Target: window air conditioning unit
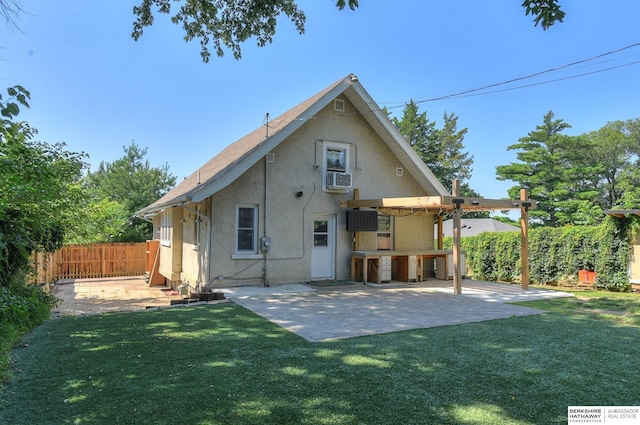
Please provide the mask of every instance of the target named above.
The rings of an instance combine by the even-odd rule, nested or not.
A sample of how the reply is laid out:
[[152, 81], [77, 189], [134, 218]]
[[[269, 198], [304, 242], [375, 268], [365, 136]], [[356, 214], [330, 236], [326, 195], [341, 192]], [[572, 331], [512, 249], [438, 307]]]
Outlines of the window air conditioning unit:
[[348, 189], [352, 187], [352, 173], [344, 173], [332, 171], [328, 171], [327, 174], [327, 180], [326, 185], [328, 189]]

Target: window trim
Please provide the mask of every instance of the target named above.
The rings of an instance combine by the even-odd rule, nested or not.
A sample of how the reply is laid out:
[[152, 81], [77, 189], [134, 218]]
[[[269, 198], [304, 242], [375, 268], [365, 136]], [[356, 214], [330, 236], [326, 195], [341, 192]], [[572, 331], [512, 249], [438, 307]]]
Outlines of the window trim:
[[[333, 171], [344, 173], [350, 173], [350, 149], [351, 145], [350, 143], [338, 142], [323, 141], [322, 148], [322, 185], [323, 191], [332, 191], [343, 192], [343, 190], [329, 189], [327, 187], [327, 178], [328, 172]], [[327, 164], [328, 155], [327, 154], [329, 150], [339, 150], [344, 151], [344, 170], [330, 169]]]
[[[232, 259], [244, 258], [261, 258], [258, 251], [258, 234], [259, 230], [258, 225], [258, 205], [244, 204], [236, 205], [235, 235], [234, 248], [234, 254], [232, 255]], [[239, 236], [240, 230], [246, 230], [250, 228], [242, 229], [240, 227], [240, 209], [253, 209], [253, 228], [252, 226], [253, 233], [252, 250], [240, 250], [238, 246], [239, 242]]]

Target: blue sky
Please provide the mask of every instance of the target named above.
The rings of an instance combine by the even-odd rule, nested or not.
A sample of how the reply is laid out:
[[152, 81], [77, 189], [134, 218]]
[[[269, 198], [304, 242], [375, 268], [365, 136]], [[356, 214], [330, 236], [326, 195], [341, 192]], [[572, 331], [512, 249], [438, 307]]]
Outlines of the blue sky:
[[[223, 58], [213, 57], [208, 65], [201, 62], [198, 42], [184, 43], [180, 28], [161, 15], [137, 43], [132, 40], [133, 6], [140, 1], [21, 0], [26, 12], [19, 21], [20, 32], [0, 26], [0, 87], [21, 84], [32, 92], [31, 108], [20, 116], [39, 129], [39, 139], [51, 143], [64, 141], [70, 150], [88, 152], [92, 171], [102, 160], [110, 162], [122, 156], [124, 147], [133, 141], [146, 148], [152, 165], [167, 164], [180, 181], [229, 144], [263, 124], [267, 112], [274, 117], [352, 72], [377, 102], [400, 117], [403, 104], [413, 98], [440, 127], [444, 111], [459, 115], [459, 128], [469, 128], [464, 143], [474, 160], [471, 187], [487, 198], [502, 198], [514, 183], [496, 181], [494, 167], [516, 161], [516, 153], [506, 148], [534, 129], [550, 109], [573, 127], [565, 134], [578, 134], [598, 129], [609, 121], [640, 118], [640, 63], [640, 46], [531, 79], [490, 89], [503, 91], [434, 101], [430, 99], [529, 75], [640, 43], [637, 19], [640, 14], [640, 2], [633, 0], [560, 0], [567, 19], [546, 31], [533, 25], [531, 16], [525, 16], [519, 0], [397, 1], [361, 0], [359, 9], [338, 11], [333, 0], [299, 0], [299, 5], [307, 14], [306, 34], [298, 36], [292, 24], [282, 17], [272, 44], [259, 49], [252, 39], [243, 45], [243, 58], [237, 62], [229, 51]], [[563, 81], [518, 88], [559, 78]]]

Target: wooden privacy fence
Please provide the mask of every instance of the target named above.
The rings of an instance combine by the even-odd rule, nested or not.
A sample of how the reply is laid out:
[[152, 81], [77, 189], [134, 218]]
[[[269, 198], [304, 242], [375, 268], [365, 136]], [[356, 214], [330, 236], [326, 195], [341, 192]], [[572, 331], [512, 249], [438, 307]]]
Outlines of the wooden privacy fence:
[[144, 275], [146, 264], [146, 243], [113, 243], [82, 245], [67, 245], [52, 254], [36, 253], [32, 257], [34, 265], [34, 281], [40, 283], [54, 281], [60, 279], [96, 278], [123, 276], [133, 276]]

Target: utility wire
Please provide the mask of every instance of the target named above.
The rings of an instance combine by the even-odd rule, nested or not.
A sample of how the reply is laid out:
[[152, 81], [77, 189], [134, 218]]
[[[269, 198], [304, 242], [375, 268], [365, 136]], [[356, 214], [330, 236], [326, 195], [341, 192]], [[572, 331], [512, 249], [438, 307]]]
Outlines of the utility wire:
[[[611, 51], [596, 55], [589, 58], [580, 60], [556, 67], [524, 76], [511, 79], [498, 83], [491, 84], [446, 95], [419, 100], [414, 100], [415, 104], [454, 98], [471, 97], [508, 91], [552, 83], [613, 70], [633, 65], [639, 64], [640, 60], [616, 66], [600, 69], [593, 71], [550, 80], [491, 91], [483, 91], [488, 89], [505, 85], [515, 82], [538, 77], [542, 75], [551, 73], [577, 65], [582, 64], [629, 49], [640, 46], [640, 43], [635, 43], [630, 45]], [[349, 116], [358, 113], [352, 113], [348, 114], [333, 114], [321, 117], [289, 119], [285, 120], [272, 120], [270, 123], [270, 129], [276, 129], [285, 123], [298, 120], [305, 121], [311, 119], [325, 119]], [[407, 102], [380, 102], [380, 104], [393, 105], [395, 106], [385, 106], [386, 109], [393, 109], [405, 106]], [[619, 59], [610, 59], [594, 64], [597, 65]], [[582, 67], [594, 65], [590, 64]]]
[[[561, 81], [580, 77], [616, 69], [640, 63], [640, 61], [636, 61], [630, 63], [602, 69], [584, 73], [565, 77], [541, 82], [518, 86], [514, 87], [491, 91], [481, 93], [477, 93], [461, 95], [454, 97], [469, 97], [501, 92], [508, 91], [540, 85]], [[426, 102], [430, 100], [423, 100], [416, 103]], [[433, 100], [439, 100], [438, 98]]]
[[[470, 97], [470, 93], [474, 93], [496, 87], [509, 84], [515, 82], [538, 77], [542, 75], [557, 71], [588, 62], [629, 49], [640, 46], [640, 43], [635, 43], [630, 45], [611, 51], [596, 55], [592, 57], [576, 61], [570, 63], [531, 74], [507, 80], [502, 82], [490, 84], [476, 88], [468, 89], [454, 93], [441, 96], [413, 101], [416, 103], [422, 103], [460, 97]], [[591, 74], [619, 68], [630, 65], [636, 64], [639, 62], [634, 62], [619, 66], [607, 68], [602, 70], [577, 75], [559, 79], [547, 81], [539, 83], [521, 86], [516, 87], [511, 89], [528, 87], [538, 85], [550, 83]], [[493, 93], [510, 90], [506, 89], [476, 94], [477, 95]], [[397, 108], [405, 105], [404, 104], [393, 106], [388, 106], [388, 109]]]

